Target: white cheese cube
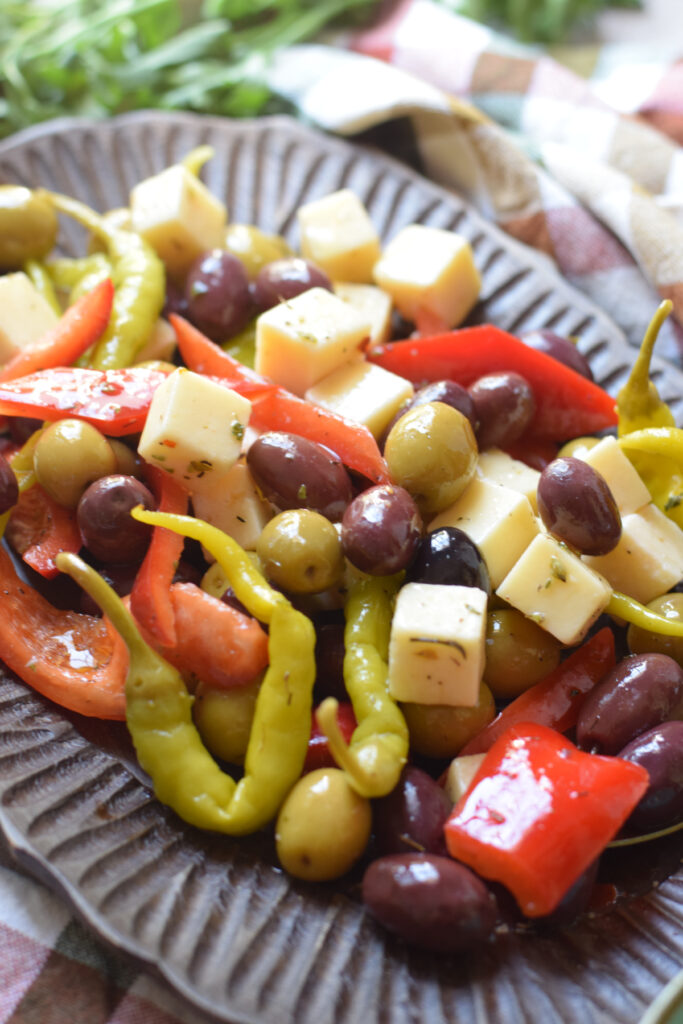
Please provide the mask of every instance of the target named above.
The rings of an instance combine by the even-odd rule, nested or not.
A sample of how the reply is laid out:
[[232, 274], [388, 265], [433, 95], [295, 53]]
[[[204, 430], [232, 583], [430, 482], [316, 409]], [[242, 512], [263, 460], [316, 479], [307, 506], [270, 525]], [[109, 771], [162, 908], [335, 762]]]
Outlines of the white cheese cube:
[[466, 792], [485, 758], [486, 754], [474, 754], [455, 757], [451, 762], [448, 769], [444, 788], [447, 795], [454, 806]]
[[298, 215], [302, 255], [317, 264], [333, 280], [367, 283], [372, 282], [372, 269], [380, 255], [380, 244], [378, 235], [361, 201], [350, 189], [343, 189], [324, 197], [308, 203], [299, 208]]
[[499, 596], [565, 644], [574, 644], [579, 642], [607, 605], [611, 596], [611, 588], [605, 579], [587, 565], [575, 554], [549, 534], [542, 533], [535, 538], [496, 590]]
[[389, 692], [398, 701], [428, 704], [459, 706], [474, 706], [477, 702], [484, 664], [487, 594], [477, 588], [430, 584], [408, 583], [399, 592], [391, 628], [388, 681]]
[[450, 328], [462, 322], [478, 299], [481, 286], [481, 278], [475, 265], [472, 251], [467, 239], [452, 232], [437, 228], [411, 224], [402, 230], [388, 245], [374, 269], [374, 281], [390, 295], [402, 316], [415, 322], [422, 313], [431, 314]]
[[636, 512], [622, 517], [622, 535], [616, 547], [606, 555], [586, 557], [585, 562], [606, 577], [613, 588], [645, 604], [668, 591], [683, 578], [683, 531], [659, 509], [654, 504], [650, 503]]
[[138, 447], [139, 454], [147, 461], [171, 474], [193, 494], [211, 491], [219, 480], [224, 479], [240, 455], [242, 441], [251, 410], [251, 403], [237, 393], [187, 369], [179, 368], [168, 376], [155, 392]]
[[300, 396], [320, 380], [342, 365], [361, 357], [361, 350], [369, 336], [369, 322], [343, 301], [324, 288], [313, 288], [262, 313], [257, 319], [255, 365], [255, 370]]
[[382, 434], [397, 411], [414, 393], [412, 384], [403, 378], [376, 365], [360, 360], [345, 365], [334, 371], [305, 392], [305, 398], [312, 402], [366, 426], [377, 439]]
[[392, 302], [390, 296], [385, 292], [373, 285], [342, 282], [334, 283], [334, 292], [339, 298], [348, 303], [355, 309], [368, 321], [370, 328], [370, 348], [383, 344], [389, 340], [391, 329]]
[[477, 546], [487, 566], [492, 587], [496, 588], [538, 533], [538, 524], [532, 508], [527, 498], [515, 490], [475, 477], [455, 503], [435, 518], [429, 525], [430, 532], [445, 526], [457, 527], [463, 530]]
[[[265, 525], [274, 514], [270, 505], [261, 496], [245, 462], [240, 458], [224, 476], [219, 478], [211, 488], [195, 495], [193, 499], [193, 508], [196, 516], [212, 524], [233, 538], [246, 550], [255, 550], [257, 541]], [[213, 557], [208, 554], [207, 561], [213, 561]]]
[[226, 221], [226, 208], [189, 169], [181, 165], [173, 165], [156, 175], [142, 181], [133, 188], [130, 195], [131, 220], [133, 229], [149, 243], [163, 261], [169, 273], [175, 277], [182, 277], [196, 257], [206, 250], [223, 247]]
[[614, 437], [605, 437], [596, 445], [577, 455], [605, 479], [613, 495], [620, 513], [623, 516], [635, 512], [650, 502], [651, 496], [646, 486], [636, 470]]
[[527, 497], [535, 513], [537, 513], [537, 488], [541, 473], [497, 448], [492, 448], [479, 453], [475, 476], [519, 492]]
[[0, 276], [0, 363], [5, 363], [21, 350], [29, 348], [39, 342], [58, 322], [59, 318], [46, 299], [42, 296], [28, 276], [21, 271]]

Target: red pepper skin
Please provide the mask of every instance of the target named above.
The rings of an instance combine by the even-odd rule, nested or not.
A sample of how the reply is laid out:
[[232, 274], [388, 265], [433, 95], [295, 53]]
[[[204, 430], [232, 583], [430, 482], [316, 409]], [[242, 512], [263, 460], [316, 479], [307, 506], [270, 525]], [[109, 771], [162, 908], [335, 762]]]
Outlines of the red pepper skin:
[[169, 318], [175, 332], [179, 351], [187, 368], [197, 373], [218, 378], [226, 385], [246, 397], [266, 391], [275, 389], [275, 385], [228, 354], [219, 346], [186, 320], [177, 314], [171, 314]]
[[528, 433], [534, 437], [562, 442], [570, 438], [599, 431], [617, 423], [615, 400], [600, 387], [544, 353], [536, 351], [513, 336], [491, 325], [483, 325], [415, 339], [390, 343], [369, 353], [369, 360], [416, 383], [450, 378], [466, 387], [485, 374], [504, 371], [514, 371], [524, 377], [533, 388], [537, 409]]
[[62, 551], [78, 553], [82, 545], [74, 510], [68, 509], [53, 500], [40, 485], [37, 484], [21, 494], [10, 515], [6, 530], [7, 540], [22, 557], [25, 563], [47, 579], [55, 578], [59, 572], [55, 564], [55, 556]]
[[577, 879], [615, 835], [650, 784], [647, 770], [623, 760], [584, 753], [555, 731], [533, 723], [519, 723], [502, 735], [490, 750], [467, 792], [455, 807], [443, 830], [450, 855], [476, 870], [482, 877], [500, 882], [512, 892], [522, 911], [531, 918], [550, 914]]
[[586, 695], [616, 664], [614, 635], [609, 627], [604, 627], [571, 654], [555, 669], [544, 678], [507, 705], [502, 712], [460, 751], [461, 756], [487, 752], [508, 728], [520, 722], [532, 722], [565, 732], [576, 724], [581, 706]]
[[137, 367], [115, 370], [101, 371], [75, 367], [56, 367], [0, 384], [0, 415], [34, 417], [52, 421], [70, 417], [88, 421], [106, 435], [115, 437], [142, 431], [154, 392], [168, 375], [164, 372], [146, 367]]
[[106, 279], [66, 310], [55, 327], [34, 345], [17, 353], [0, 370], [0, 382], [10, 381], [43, 369], [71, 365], [100, 337], [107, 325], [110, 317], [114, 294], [112, 279]]
[[[314, 710], [312, 717], [311, 733], [303, 769], [305, 773], [321, 768], [335, 768], [337, 764], [330, 750], [327, 738], [318, 726]], [[337, 719], [342, 735], [348, 745], [357, 726], [357, 722], [350, 702], [340, 702], [337, 708]]]

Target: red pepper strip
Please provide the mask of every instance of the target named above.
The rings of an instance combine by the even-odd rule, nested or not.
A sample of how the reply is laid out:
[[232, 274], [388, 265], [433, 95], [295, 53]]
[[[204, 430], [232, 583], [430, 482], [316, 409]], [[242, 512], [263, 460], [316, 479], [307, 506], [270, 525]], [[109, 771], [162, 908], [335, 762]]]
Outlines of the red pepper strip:
[[[312, 717], [312, 726], [303, 770], [304, 774], [320, 768], [337, 767], [337, 763], [329, 748], [327, 736], [319, 729], [314, 709]], [[340, 702], [337, 707], [337, 722], [345, 742], [348, 746], [357, 725], [351, 702]]]
[[387, 468], [374, 438], [366, 427], [306, 401], [269, 381], [241, 364], [181, 317], [173, 314], [170, 319], [176, 332], [179, 350], [185, 363], [190, 370], [220, 378], [226, 385], [253, 401], [250, 425], [262, 431], [280, 430], [291, 432], [326, 446], [336, 453], [347, 466], [376, 483], [384, 483], [390, 480]]
[[70, 417], [88, 421], [106, 435], [115, 437], [140, 431], [144, 425], [154, 392], [167, 376], [165, 372], [147, 367], [140, 367], [103, 371], [74, 367], [56, 367], [0, 384], [0, 415], [35, 417], [52, 421]]
[[19, 494], [18, 502], [11, 511], [5, 534], [10, 544], [22, 557], [25, 563], [48, 580], [56, 577], [59, 571], [55, 563], [56, 555], [62, 551], [78, 553], [82, 544], [74, 510], [68, 509], [54, 501], [38, 484]]
[[523, 376], [533, 388], [537, 409], [528, 433], [536, 437], [559, 441], [585, 434], [591, 434], [617, 423], [616, 400], [601, 388], [546, 354], [533, 349], [511, 335], [491, 325], [483, 325], [405, 341], [390, 343], [369, 353], [368, 358], [384, 368], [416, 382], [451, 379], [467, 387], [482, 375], [503, 371], [514, 371]]
[[16, 353], [0, 371], [0, 382], [13, 380], [43, 369], [70, 365], [84, 353], [104, 332], [110, 317], [114, 293], [112, 281], [107, 278], [90, 292], [82, 296], [74, 305], [67, 309], [55, 327], [34, 345]]
[[500, 882], [513, 893], [522, 911], [531, 918], [551, 913], [571, 886], [610, 842], [649, 786], [649, 775], [642, 766], [617, 758], [583, 753], [556, 731], [534, 723], [518, 723], [501, 736], [488, 753], [468, 790], [456, 806], [443, 829], [449, 854], [474, 869], [485, 878]]
[[44, 696], [73, 711], [98, 718], [125, 720], [125, 683], [128, 670], [128, 653], [125, 645], [113, 628], [102, 618], [57, 609], [18, 576], [7, 551], [0, 546], [0, 592], [2, 596], [2, 614], [0, 618], [0, 659], [25, 682]]
[[[172, 647], [176, 641], [175, 617], [170, 596], [170, 587], [184, 547], [185, 538], [163, 527], [154, 527], [150, 544], [136, 577], [130, 596], [130, 606], [132, 614], [151, 639], [164, 647]], [[169, 474], [154, 466], [147, 465], [145, 471], [158, 503], [158, 511], [184, 515], [188, 513], [189, 495]]]
[[581, 705], [586, 695], [615, 665], [615, 650], [614, 635], [609, 627], [604, 627], [571, 654], [553, 671], [506, 706], [501, 713], [460, 751], [460, 755], [485, 753], [509, 727], [521, 721], [531, 721], [564, 732], [576, 724]]

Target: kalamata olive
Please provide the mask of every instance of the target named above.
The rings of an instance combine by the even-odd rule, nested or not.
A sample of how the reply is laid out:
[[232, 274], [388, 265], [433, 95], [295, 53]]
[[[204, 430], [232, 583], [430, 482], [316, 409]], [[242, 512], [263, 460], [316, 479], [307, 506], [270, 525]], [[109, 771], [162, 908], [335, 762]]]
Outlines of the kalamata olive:
[[40, 430], [43, 426], [44, 421], [39, 419], [26, 417], [11, 417], [8, 421], [9, 431], [13, 441], [17, 444], [23, 446], [36, 431]]
[[514, 608], [489, 609], [487, 620], [484, 677], [496, 699], [509, 700], [519, 695], [539, 681], [559, 664], [561, 645], [552, 635]]
[[495, 717], [495, 704], [491, 690], [483, 681], [480, 685], [477, 703], [472, 706], [439, 705], [415, 703], [407, 703], [400, 705], [409, 731], [411, 748], [414, 752], [430, 758], [452, 758]]
[[412, 564], [408, 571], [408, 580], [415, 582], [475, 587], [484, 591], [490, 595], [491, 591], [489, 575], [484, 561], [477, 547], [464, 531], [455, 527], [442, 527], [427, 534], [421, 541]]
[[[120, 597], [125, 597], [131, 593], [139, 567], [138, 562], [120, 565], [100, 565], [97, 570], [99, 574], [112, 588]], [[79, 603], [79, 609], [82, 613], [97, 616], [102, 614], [101, 608], [86, 591], [81, 591]]]
[[554, 459], [542, 472], [538, 482], [537, 501], [539, 514], [548, 530], [557, 537], [582, 553], [590, 555], [603, 555], [614, 549], [621, 536], [621, 518], [613, 495], [605, 479], [583, 460], [572, 457]]
[[470, 869], [450, 858], [418, 853], [406, 853], [386, 856], [372, 862], [364, 873], [362, 893], [364, 902], [375, 918], [386, 928], [409, 944], [442, 953], [468, 952], [489, 938], [496, 923], [496, 904], [493, 896], [486, 886]]
[[676, 661], [664, 654], [650, 653], [626, 656], [597, 685], [587, 696], [581, 707], [576, 729], [577, 744], [582, 748], [604, 754], [615, 755], [628, 743], [642, 732], [667, 721], [683, 696], [683, 671]]
[[345, 626], [343, 621], [321, 623], [316, 626], [316, 645], [315, 649], [316, 667], [315, 702], [319, 704], [326, 696], [331, 696], [340, 701], [347, 701], [348, 697], [344, 683], [343, 664], [345, 650], [344, 635]]
[[259, 270], [252, 287], [252, 294], [255, 304], [261, 312], [269, 309], [281, 302], [289, 300], [314, 287], [321, 287], [331, 291], [333, 286], [326, 273], [310, 261], [299, 257], [287, 257], [267, 264]]
[[188, 318], [189, 314], [188, 309], [188, 303], [186, 298], [184, 289], [167, 277], [166, 282], [166, 293], [164, 305], [162, 311], [162, 315], [166, 320], [172, 314], [179, 315]]
[[266, 575], [275, 585], [295, 594], [313, 594], [329, 589], [339, 582], [344, 572], [344, 563], [340, 539], [336, 529], [329, 520], [319, 513], [306, 509], [292, 509], [278, 514], [266, 524], [258, 539], [256, 550]]
[[344, 553], [351, 563], [363, 572], [379, 576], [390, 575], [405, 569], [413, 559], [422, 535], [422, 520], [414, 500], [405, 489], [389, 484], [372, 487], [362, 492], [348, 505], [342, 520], [341, 540]]
[[353, 495], [351, 481], [347, 471], [339, 459], [326, 448], [305, 438], [285, 432], [271, 432], [260, 435], [247, 451], [247, 463], [254, 479], [266, 498], [279, 509], [308, 508], [319, 512], [332, 521], [340, 521]]
[[503, 446], [513, 442], [522, 436], [535, 416], [536, 404], [533, 391], [529, 383], [521, 375], [511, 372], [501, 372], [482, 376], [468, 388], [473, 401], [478, 422], [477, 441], [480, 449]]
[[4, 456], [0, 456], [0, 515], [8, 511], [17, 503], [19, 495], [17, 478], [8, 461]]
[[147, 524], [141, 523], [130, 516], [131, 509], [140, 504], [149, 510], [156, 507], [155, 499], [147, 487], [134, 477], [114, 474], [99, 479], [89, 486], [80, 499], [77, 509], [77, 521], [84, 544], [95, 558], [108, 563], [117, 564], [139, 561], [144, 555], [150, 540], [152, 528]]
[[640, 765], [647, 770], [650, 777], [648, 789], [628, 819], [628, 828], [641, 834], [665, 828], [683, 819], [683, 721], [667, 721], [640, 734], [619, 752], [619, 757]]
[[409, 410], [416, 406], [432, 402], [439, 401], [456, 409], [468, 418], [475, 432], [477, 427], [477, 419], [473, 401], [467, 389], [453, 381], [446, 379], [426, 384], [415, 392], [414, 396], [405, 403], [392, 419], [385, 431], [385, 438], [395, 423]]
[[451, 804], [444, 790], [430, 775], [413, 765], [405, 765], [397, 785], [391, 793], [373, 802], [373, 827], [378, 855], [418, 851], [446, 855], [443, 826], [451, 810]]
[[597, 880], [599, 864], [598, 857], [579, 877], [566, 893], [555, 909], [549, 914], [535, 919], [534, 923], [552, 929], [567, 927], [589, 908], [593, 890]]
[[227, 250], [215, 249], [201, 255], [191, 266], [186, 279], [185, 294], [190, 319], [207, 335], [217, 341], [222, 341], [239, 332], [246, 324], [253, 312], [248, 276], [242, 261]]
[[230, 224], [227, 228], [224, 242], [225, 248], [231, 252], [241, 260], [244, 265], [250, 280], [254, 279], [262, 267], [271, 262], [294, 254], [286, 241], [282, 236], [265, 233], [255, 226], [248, 224]]
[[108, 440], [97, 428], [82, 420], [65, 418], [52, 423], [43, 431], [36, 444], [33, 456], [34, 469], [39, 483], [55, 501], [66, 507], [75, 508], [85, 490], [92, 482], [116, 472], [117, 464], [116, 457]]
[[575, 344], [568, 339], [549, 330], [528, 331], [520, 335], [520, 339], [527, 345], [552, 357], [588, 379], [593, 381], [593, 373], [587, 360], [579, 350]]

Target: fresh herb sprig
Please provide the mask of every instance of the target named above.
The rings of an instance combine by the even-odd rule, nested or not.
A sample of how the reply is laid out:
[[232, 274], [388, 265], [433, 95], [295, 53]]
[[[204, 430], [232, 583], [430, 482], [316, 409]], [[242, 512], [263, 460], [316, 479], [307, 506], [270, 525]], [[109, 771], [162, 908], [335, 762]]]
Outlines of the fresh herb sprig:
[[576, 25], [589, 22], [599, 13], [609, 7], [639, 8], [642, 0], [444, 0], [449, 5], [461, 13], [490, 25], [511, 31], [520, 39], [526, 42], [555, 43], [566, 41], [571, 31]]

